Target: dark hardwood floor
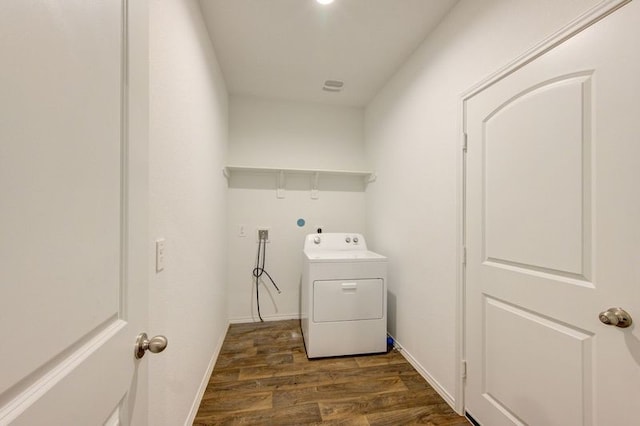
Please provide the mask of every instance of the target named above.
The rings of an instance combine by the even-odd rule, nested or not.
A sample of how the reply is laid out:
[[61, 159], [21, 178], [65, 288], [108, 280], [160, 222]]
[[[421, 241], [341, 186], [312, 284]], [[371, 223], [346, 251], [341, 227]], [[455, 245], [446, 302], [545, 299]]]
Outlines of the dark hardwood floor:
[[457, 415], [398, 352], [392, 351], [386, 354], [343, 357], [307, 360], [298, 320], [285, 321], [231, 325], [229, 329], [194, 423], [196, 425], [240, 424], [245, 425], [295, 425], [318, 424], [353, 425], [398, 425], [411, 424], [456, 426], [470, 424], [466, 419]]

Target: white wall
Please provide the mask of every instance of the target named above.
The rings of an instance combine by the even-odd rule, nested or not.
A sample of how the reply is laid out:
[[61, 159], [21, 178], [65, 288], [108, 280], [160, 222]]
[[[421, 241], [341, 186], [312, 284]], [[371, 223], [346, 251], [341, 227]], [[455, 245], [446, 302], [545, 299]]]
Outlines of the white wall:
[[363, 109], [357, 108], [278, 100], [272, 100], [235, 95], [230, 98], [229, 111], [229, 143], [228, 164], [273, 167], [345, 169], [364, 169], [366, 164], [363, 153]]
[[155, 273], [154, 241], [149, 241], [150, 265], [149, 335], [164, 334], [170, 339], [168, 347], [162, 354], [149, 356], [150, 425], [180, 425], [187, 421], [205, 376], [213, 355], [218, 349], [227, 327], [226, 293], [226, 183], [220, 172], [226, 159], [227, 137], [227, 92], [197, 2], [193, 0], [152, 0], [150, 4], [150, 236], [154, 239], [161, 237], [166, 239], [166, 270]]
[[598, 2], [594, 0], [559, 0], [529, 1], [497, 0], [468, 1], [462, 0], [365, 109], [365, 133], [367, 160], [378, 175], [378, 181], [367, 189], [367, 235], [373, 244], [390, 257], [389, 284], [389, 303], [390, 331], [407, 351], [453, 401], [456, 393], [455, 363], [457, 207], [457, 172], [461, 129], [460, 95], [467, 89], [521, 54]]
[[[270, 227], [270, 241], [268, 245], [266, 269], [276, 281], [283, 293], [277, 294], [269, 284], [261, 288], [261, 312], [264, 319], [297, 318], [299, 314], [299, 283], [301, 271], [301, 253], [304, 234], [315, 232], [316, 226], [322, 226], [325, 232], [363, 232], [365, 196], [361, 182], [319, 179], [320, 199], [312, 200], [310, 196], [310, 178], [293, 176], [287, 179], [284, 199], [275, 198], [276, 176], [255, 175], [231, 178], [228, 196], [228, 284], [229, 316], [231, 321], [248, 321], [257, 320], [255, 309], [255, 290], [251, 273], [255, 263], [257, 246], [255, 232], [258, 226]], [[341, 169], [365, 170], [363, 143], [363, 109], [232, 96], [230, 100], [230, 128], [229, 164], [265, 167]], [[245, 225], [247, 237], [239, 237], [239, 225]], [[296, 222], [300, 217], [306, 220], [306, 227], [298, 227]]]

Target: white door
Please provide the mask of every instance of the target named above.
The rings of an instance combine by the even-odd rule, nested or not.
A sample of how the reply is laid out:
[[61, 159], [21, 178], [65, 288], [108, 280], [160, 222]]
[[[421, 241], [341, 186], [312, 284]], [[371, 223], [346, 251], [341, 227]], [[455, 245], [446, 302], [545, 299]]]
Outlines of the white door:
[[149, 357], [136, 361], [133, 354], [134, 339], [146, 324], [146, 200], [147, 64], [146, 14], [144, 1], [4, 0], [0, 4], [0, 230], [0, 424], [35, 425], [146, 424], [145, 364]]
[[[465, 408], [481, 425], [640, 425], [637, 408], [640, 399], [640, 179], [640, 2], [633, 1], [471, 97], [465, 103], [465, 123], [467, 136], [465, 230], [468, 259], [466, 269], [465, 350], [467, 377], [465, 388]], [[639, 322], [626, 329], [604, 324], [599, 319], [599, 313], [611, 307], [621, 307]]]

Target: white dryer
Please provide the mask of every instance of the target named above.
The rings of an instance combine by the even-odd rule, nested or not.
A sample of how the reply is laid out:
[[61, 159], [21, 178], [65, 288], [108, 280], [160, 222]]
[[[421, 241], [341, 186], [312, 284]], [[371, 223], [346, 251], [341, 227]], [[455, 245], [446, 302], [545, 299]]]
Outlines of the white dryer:
[[368, 250], [363, 235], [354, 233], [324, 233], [306, 235], [303, 253], [304, 264], [301, 285], [301, 327], [308, 358], [325, 357], [357, 354], [386, 352], [387, 346], [386, 340], [387, 324], [387, 257]]

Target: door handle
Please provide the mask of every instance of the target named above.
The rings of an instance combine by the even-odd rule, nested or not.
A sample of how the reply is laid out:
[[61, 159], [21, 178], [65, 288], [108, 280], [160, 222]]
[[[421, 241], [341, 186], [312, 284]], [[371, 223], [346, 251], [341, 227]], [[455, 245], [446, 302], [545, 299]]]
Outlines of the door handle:
[[145, 354], [147, 350], [153, 353], [158, 353], [163, 351], [167, 347], [168, 343], [168, 339], [164, 336], [161, 335], [155, 336], [149, 339], [147, 335], [144, 331], [137, 336], [134, 351], [135, 358], [138, 359], [142, 358]]
[[620, 328], [624, 328], [629, 327], [632, 323], [632, 318], [626, 311], [621, 308], [614, 307], [600, 313], [599, 318], [603, 324], [615, 326]]

